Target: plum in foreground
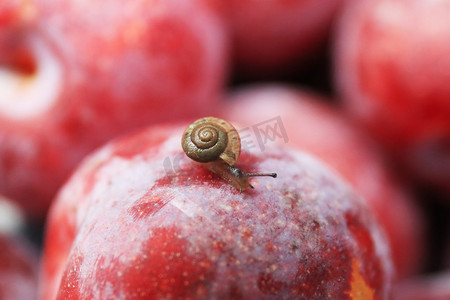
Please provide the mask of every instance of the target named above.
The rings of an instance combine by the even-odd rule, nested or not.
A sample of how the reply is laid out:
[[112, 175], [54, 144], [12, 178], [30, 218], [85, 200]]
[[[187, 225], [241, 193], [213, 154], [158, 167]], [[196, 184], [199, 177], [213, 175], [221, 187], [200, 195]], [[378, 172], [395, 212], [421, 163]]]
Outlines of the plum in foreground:
[[276, 147], [257, 153], [243, 152], [236, 165], [243, 170], [251, 171], [270, 170], [278, 173], [278, 178], [255, 178], [250, 181], [255, 188], [240, 192], [217, 176], [184, 156], [180, 140], [186, 125], [178, 127], [152, 127], [108, 144], [87, 159], [60, 192], [50, 212], [46, 235], [43, 270], [44, 279], [42, 299], [104, 299], [115, 298], [150, 299], [259, 299], [263, 298], [354, 299], [389, 299], [392, 270], [387, 243], [380, 232], [371, 212], [338, 176], [307, 154]]

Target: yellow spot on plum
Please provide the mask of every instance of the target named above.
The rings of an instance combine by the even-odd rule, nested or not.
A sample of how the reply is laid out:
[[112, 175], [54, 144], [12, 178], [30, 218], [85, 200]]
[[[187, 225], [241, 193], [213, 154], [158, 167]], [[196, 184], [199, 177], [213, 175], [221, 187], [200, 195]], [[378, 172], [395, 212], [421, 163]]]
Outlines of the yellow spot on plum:
[[374, 292], [372, 288], [370, 287], [362, 276], [359, 269], [360, 265], [359, 260], [354, 259], [352, 263], [352, 273], [351, 288], [350, 295], [351, 299], [356, 300], [373, 300], [374, 298]]

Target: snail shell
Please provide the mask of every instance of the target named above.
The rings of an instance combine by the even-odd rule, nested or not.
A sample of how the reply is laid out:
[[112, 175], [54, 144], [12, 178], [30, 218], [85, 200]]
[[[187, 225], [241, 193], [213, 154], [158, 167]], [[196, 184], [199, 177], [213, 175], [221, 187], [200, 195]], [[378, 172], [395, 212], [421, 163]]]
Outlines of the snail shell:
[[220, 159], [227, 163], [228, 165], [233, 166], [240, 155], [241, 144], [239, 135], [235, 128], [229, 123], [221, 119], [213, 117], [206, 117], [199, 119], [190, 125], [189, 125], [183, 134], [182, 141], [182, 147], [187, 156], [195, 161], [203, 163], [216, 161]]
[[253, 188], [249, 181], [249, 177], [264, 176], [277, 177], [277, 173], [247, 173], [234, 166], [234, 165], [240, 154], [240, 150], [241, 146], [239, 134], [233, 126], [227, 122], [221, 119], [213, 117], [208, 117], [200, 119], [189, 125], [183, 134], [182, 139], [182, 146], [184, 151], [189, 158], [200, 163], [206, 168], [215, 173], [235, 187], [241, 192], [249, 187]]

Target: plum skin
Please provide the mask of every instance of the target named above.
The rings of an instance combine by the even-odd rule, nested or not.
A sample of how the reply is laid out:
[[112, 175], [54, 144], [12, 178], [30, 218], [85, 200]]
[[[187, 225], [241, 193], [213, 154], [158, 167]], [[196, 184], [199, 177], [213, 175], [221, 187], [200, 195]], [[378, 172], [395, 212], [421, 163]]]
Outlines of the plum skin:
[[[322, 299], [330, 294], [333, 299], [350, 299], [356, 293], [364, 291], [379, 299], [388, 299], [392, 270], [387, 244], [379, 230], [372, 214], [344, 182], [309, 155], [279, 148], [268, 149], [262, 153], [242, 153], [238, 164], [240, 168], [253, 171], [270, 170], [279, 173], [278, 179], [269, 178], [251, 179], [255, 189], [241, 193], [207, 170], [187, 159], [181, 161], [179, 169], [168, 173], [163, 164], [164, 158], [172, 158], [181, 153], [180, 138], [185, 126], [177, 127], [154, 127], [116, 141], [104, 147], [86, 160], [60, 192], [49, 216], [44, 257], [44, 269], [43, 299], [89, 299], [126, 297], [130, 299], [182, 299], [222, 298], [239, 299], [306, 297], [310, 299]], [[362, 284], [355, 284], [357, 277]]]

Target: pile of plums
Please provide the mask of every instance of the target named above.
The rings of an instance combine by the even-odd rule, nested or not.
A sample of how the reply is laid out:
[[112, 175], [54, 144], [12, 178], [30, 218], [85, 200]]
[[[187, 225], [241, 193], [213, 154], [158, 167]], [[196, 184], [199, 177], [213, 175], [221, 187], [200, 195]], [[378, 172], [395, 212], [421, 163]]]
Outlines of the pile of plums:
[[433, 300], [450, 299], [450, 6], [447, 0], [69, 0], [1, 0], [0, 13], [0, 300], [100, 299], [284, 299]]

